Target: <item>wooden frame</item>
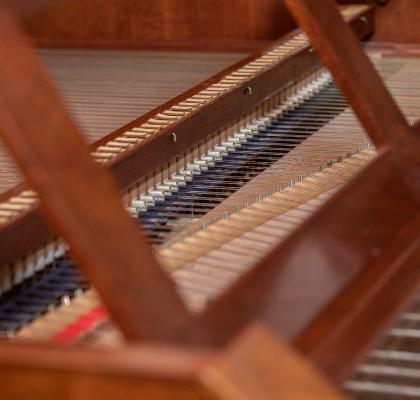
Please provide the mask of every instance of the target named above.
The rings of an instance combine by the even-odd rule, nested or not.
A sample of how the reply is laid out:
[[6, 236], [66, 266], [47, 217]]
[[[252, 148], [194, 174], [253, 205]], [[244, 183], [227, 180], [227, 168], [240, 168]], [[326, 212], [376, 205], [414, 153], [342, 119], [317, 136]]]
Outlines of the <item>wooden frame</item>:
[[[7, 55], [11, 44], [18, 63], [12, 68], [0, 63], [0, 119], [5, 140], [32, 184], [38, 191], [45, 214], [52, 225], [72, 246], [74, 256], [91, 278], [109, 309], [128, 339], [183, 343], [177, 350], [170, 347], [146, 348], [144, 352], [128, 349], [107, 353], [96, 352], [70, 353], [69, 349], [50, 349], [34, 346], [1, 345], [0, 367], [4, 390], [13, 399], [22, 393], [17, 383], [18, 374], [24, 371], [34, 398], [53, 398], [64, 385], [73, 385], [73, 398], [115, 398], [123, 384], [128, 399], [144, 394], [156, 398], [229, 398], [272, 399], [281, 395], [285, 399], [312, 398], [339, 399], [340, 395], [332, 388], [323, 375], [281, 342], [283, 336], [298, 345], [331, 378], [340, 382], [348, 372], [348, 365], [343, 365], [343, 360], [355, 362], [389, 317], [409, 298], [418, 282], [417, 267], [420, 255], [419, 210], [420, 143], [416, 130], [408, 125], [331, 0], [325, 0], [321, 8], [317, 0], [287, 0], [287, 4], [314, 43], [323, 61], [330, 69], [359, 118], [379, 149], [378, 157], [302, 227], [279, 246], [197, 318], [191, 317], [119, 204], [117, 191], [109, 178], [92, 160], [34, 58], [27, 51], [11, 16], [5, 8], [0, 11], [0, 27], [11, 39], [10, 43], [0, 45], [0, 52]], [[345, 346], [343, 332], [347, 327], [358, 327], [373, 315], [375, 320], [364, 326], [364, 338], [356, 338]], [[326, 279], [321, 294], [310, 293], [311, 285], [301, 279], [309, 271], [320, 284], [323, 278], [335, 275], [336, 280]], [[29, 98], [42, 118], [42, 125], [25, 112]], [[382, 295], [396, 281], [394, 302], [384, 300]], [[11, 85], [8, 77], [25, 76], [19, 85]], [[159, 352], [170, 366], [157, 365], [155, 358]], [[79, 156], [76, 164], [63, 157], [70, 152]], [[112, 237], [110, 226], [119, 228], [121, 238]], [[156, 309], [150, 305], [154, 295], [159, 296], [159, 304]], [[59, 141], [52, 135], [57, 128], [63, 133]], [[87, 196], [99, 209], [88, 208]], [[104, 212], [110, 217], [105, 224], [101, 218]], [[390, 190], [390, 183], [398, 185], [398, 191]], [[333, 237], [336, 243], [333, 248], [327, 239]], [[264, 379], [254, 379], [257, 370]], [[294, 316], [287, 312], [295, 304]], [[361, 236], [355, 223], [363, 227]], [[340, 312], [348, 306], [347, 316]], [[140, 297], [137, 287], [145, 292]]]
[[[173, 330], [168, 325], [184, 323], [188, 316], [187, 312], [176, 293], [174, 286], [158, 266], [144, 239], [138, 235], [138, 229], [122, 208], [120, 197], [113, 182], [92, 159], [75, 126], [68, 116], [63, 105], [51, 86], [38, 60], [28, 51], [12, 17], [4, 7], [0, 14], [0, 35], [9, 39], [0, 46], [0, 51], [6, 59], [15, 58], [15, 63], [1, 63], [0, 68], [0, 124], [6, 144], [26, 174], [30, 183], [36, 188], [42, 203], [49, 204], [45, 208], [46, 217], [56, 226], [66, 226], [65, 230], [59, 229], [58, 233], [68, 242], [73, 251], [73, 256], [79, 264], [88, 266], [85, 271], [105, 300], [118, 285], [127, 296], [116, 296], [114, 304], [105, 303], [127, 337], [152, 339], [157, 330], [164, 336]], [[79, 154], [74, 160], [68, 158], [68, 154]], [[114, 240], [120, 241], [120, 245], [108, 246]], [[159, 303], [152, 300], [157, 294], [160, 299]], [[151, 336], [146, 331], [150, 328], [155, 333]], [[133, 318], [139, 311], [145, 315]], [[120, 271], [114, 267], [119, 264], [123, 265]], [[30, 115], [25, 111], [30, 108], [34, 111]], [[155, 325], [160, 318], [162, 327]], [[146, 307], [142, 311], [138, 308], [141, 304]], [[109, 269], [108, 274], [102, 272]], [[115, 238], [115, 232], [120, 232]], [[150, 318], [150, 323], [144, 323]]]

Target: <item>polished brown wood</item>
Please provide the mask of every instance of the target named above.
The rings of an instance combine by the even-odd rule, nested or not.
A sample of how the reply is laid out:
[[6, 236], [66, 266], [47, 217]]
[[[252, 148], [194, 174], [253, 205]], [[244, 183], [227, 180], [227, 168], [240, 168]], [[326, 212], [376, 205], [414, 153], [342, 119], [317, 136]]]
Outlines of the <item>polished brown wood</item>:
[[[282, 342], [266, 328], [256, 325], [247, 328], [226, 350], [219, 352], [204, 348], [192, 349], [150, 344], [133, 346], [129, 345], [113, 350], [101, 350], [77, 346], [73, 348], [25, 343], [11, 344], [0, 343], [0, 382], [3, 396], [9, 400], [24, 398], [29, 392], [32, 400], [63, 398], [71, 400], [118, 399], [122, 396], [126, 399], [146, 398], [156, 400], [171, 399], [267, 400], [278, 398], [289, 400], [309, 400], [314, 399], [339, 400], [344, 398], [325, 376], [299, 354]], [[21, 382], [23, 373], [25, 377], [25, 385]]]
[[21, 400], [27, 398], [34, 400], [58, 399], [79, 400], [111, 400], [119, 399], [136, 400], [140, 398], [158, 400], [170, 400], [174, 399], [189, 400], [203, 399], [204, 400], [217, 399], [217, 397], [198, 380], [198, 372], [216, 355], [206, 349], [197, 351], [152, 345], [136, 346], [126, 346], [117, 350], [108, 351], [89, 348], [75, 348], [21, 343], [17, 344], [1, 342], [0, 347], [0, 383], [2, 387], [2, 398], [9, 400]]
[[202, 372], [201, 376], [207, 387], [212, 389], [222, 400], [244, 399], [273, 400], [271, 399], [300, 400], [320, 399], [327, 400], [342, 400], [345, 398], [315, 366], [307, 362], [304, 357], [286, 344], [268, 329], [266, 327], [256, 324], [248, 327], [222, 352], [216, 360], [210, 361], [208, 369]]
[[[137, 0], [128, 2], [123, 0], [65, 0], [58, 2], [53, 2], [25, 16], [24, 26], [37, 45], [43, 47], [135, 48], [152, 49], [253, 51], [264, 48], [272, 41], [286, 34], [296, 28], [295, 23], [287, 11], [282, 0], [178, 0]], [[338, 0], [342, 4], [351, 3], [370, 4], [385, 3], [380, 0]]]
[[337, 0], [336, 2], [339, 4], [374, 4], [384, 6], [388, 3], [389, 0]]
[[1, 3], [11, 8], [14, 13], [18, 13], [19, 15], [28, 16], [32, 15], [33, 13], [38, 11], [43, 10], [51, 4], [53, 0], [37, 0], [28, 2], [27, 0], [5, 0]]
[[238, 49], [255, 48], [277, 38], [293, 29], [294, 23], [286, 11], [281, 1], [271, 0], [232, 0], [228, 2], [221, 0], [136, 0], [127, 2], [123, 0], [66, 0], [55, 3], [34, 14], [24, 20], [26, 29], [35, 40], [38, 45], [60, 47], [64, 46], [81, 47], [87, 46], [104, 47], [130, 47], [155, 48], [160, 47], [187, 48]]
[[[262, 100], [275, 92], [283, 85], [291, 81], [301, 73], [312, 67], [318, 66], [318, 62], [314, 54], [308, 46], [281, 62], [259, 73], [216, 100], [208, 103], [197, 112], [162, 130], [151, 138], [135, 146], [129, 151], [114, 160], [110, 167], [119, 187], [123, 189], [168, 161], [187, 150], [201, 139], [214, 132], [233, 120], [238, 116], [252, 109]], [[0, 231], [0, 243], [3, 243], [4, 251], [0, 252], [0, 265], [4, 265], [41, 246], [53, 237], [42, 220], [37, 207], [33, 207], [5, 226]], [[98, 141], [91, 146], [92, 150], [130, 129], [138, 126], [150, 118], [200, 91], [218, 81], [228, 74], [260, 56], [263, 52], [257, 52], [224, 70], [188, 91], [178, 96]], [[349, 23], [361, 39], [372, 33], [373, 23], [373, 10], [369, 9], [366, 13], [356, 17]], [[23, 190], [24, 184], [0, 196], [1, 201]], [[17, 243], [14, 239], [18, 233], [28, 239]], [[293, 33], [274, 43], [270, 48], [286, 41]], [[249, 85], [252, 89], [252, 96], [245, 95], [245, 89]], [[171, 136], [174, 131], [177, 135], [177, 140], [174, 144]]]
[[418, 22], [420, 18], [420, 8], [417, 0], [389, 0], [386, 7], [377, 8], [375, 33], [372, 39], [374, 41], [381, 42], [404, 43], [420, 43], [420, 28]]
[[[392, 248], [386, 252], [396, 259], [391, 268], [382, 262], [374, 263], [373, 267], [361, 275], [338, 295], [294, 342], [306, 355], [332, 379], [338, 382], [343, 381], [353, 372], [355, 367], [378, 342], [383, 340], [382, 333], [388, 330], [401, 314], [415, 299], [418, 294], [420, 279], [418, 266], [420, 262], [420, 240], [416, 234], [419, 230], [420, 224], [420, 218], [415, 218], [399, 235], [410, 235], [414, 238], [410, 246], [402, 251], [398, 240], [392, 243]], [[372, 330], [381, 334], [372, 336]]]
[[[2, 61], [0, 65], [0, 124], [3, 138], [31, 183], [38, 193], [47, 219], [70, 246], [74, 258], [94, 284], [111, 314], [129, 339], [168, 340], [172, 332], [188, 322], [188, 314], [168, 276], [161, 270], [135, 224], [124, 211], [119, 195], [113, 182], [92, 159], [74, 124], [69, 118], [60, 100], [56, 94], [36, 57], [30, 52], [16, 26], [15, 21], [5, 8], [0, 8], [0, 36], [8, 39], [1, 42], [0, 51]], [[78, 157], [68, 157], [72, 154]]]

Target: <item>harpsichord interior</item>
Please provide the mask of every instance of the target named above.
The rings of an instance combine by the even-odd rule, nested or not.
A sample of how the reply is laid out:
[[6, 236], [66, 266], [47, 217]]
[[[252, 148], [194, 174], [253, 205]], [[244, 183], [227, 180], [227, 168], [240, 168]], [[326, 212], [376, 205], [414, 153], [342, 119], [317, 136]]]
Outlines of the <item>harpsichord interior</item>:
[[420, 6], [416, 0], [133, 0], [39, 0], [30, 2], [11, 0], [0, 3], [0, 239], [0, 394], [6, 400], [45, 399], [137, 399], [304, 400], [319, 399], [407, 400], [420, 398], [420, 68]]

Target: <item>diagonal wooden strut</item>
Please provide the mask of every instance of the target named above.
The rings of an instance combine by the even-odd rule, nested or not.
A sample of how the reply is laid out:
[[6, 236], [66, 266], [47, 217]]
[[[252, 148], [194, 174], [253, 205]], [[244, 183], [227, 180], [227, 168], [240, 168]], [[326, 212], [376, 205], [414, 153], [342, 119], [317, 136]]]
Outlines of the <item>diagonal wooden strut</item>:
[[31, 53], [17, 27], [16, 22], [6, 7], [0, 6], [0, 13], [0, 48], [0, 129], [2, 136], [30, 182], [39, 194], [45, 215], [56, 230], [69, 244], [76, 262], [81, 266], [98, 291], [111, 314], [128, 339], [169, 340], [179, 328], [188, 324], [189, 316], [171, 281], [158, 264], [144, 238], [123, 209], [116, 187], [110, 179], [91, 158], [86, 146], [49, 81], [36, 57]]
[[[350, 103], [380, 150], [378, 157], [336, 195], [316, 214], [269, 254], [218, 299], [209, 306], [199, 318], [204, 327], [200, 337], [194, 339], [223, 345], [253, 320], [261, 320], [279, 335], [285, 337], [296, 344], [311, 357], [315, 358], [318, 364], [331, 377], [339, 381], [361, 354], [368, 344], [418, 287], [419, 277], [418, 266], [411, 261], [417, 258], [419, 248], [418, 237], [420, 226], [420, 195], [417, 182], [406, 178], [419, 177], [418, 159], [420, 152], [419, 139], [411, 128], [387, 91], [378, 75], [364, 55], [361, 47], [349, 32], [332, 1], [304, 0], [288, 0], [287, 3], [303, 22], [303, 27], [322, 54]], [[328, 345], [322, 342], [323, 336], [311, 329], [311, 322], [319, 316], [314, 328], [327, 325], [332, 334], [327, 340], [342, 352], [333, 354], [337, 357], [331, 362]], [[343, 326], [354, 327], [364, 325], [363, 336], [350, 340], [340, 330]], [[379, 301], [396, 277], [398, 282], [392, 302]], [[360, 303], [359, 298], [374, 299], [372, 308], [369, 302]], [[336, 313], [345, 303], [346, 312]], [[369, 312], [361, 312], [360, 308], [369, 308]]]
[[322, 61], [328, 68], [343, 93], [377, 148], [382, 148], [387, 145], [398, 146], [401, 141], [407, 140], [413, 133], [401, 111], [386, 88], [383, 81], [363, 51], [358, 40], [345, 22], [333, 0], [324, 0], [320, 2], [316, 0], [285, 0], [285, 3], [301, 27], [307, 34]]

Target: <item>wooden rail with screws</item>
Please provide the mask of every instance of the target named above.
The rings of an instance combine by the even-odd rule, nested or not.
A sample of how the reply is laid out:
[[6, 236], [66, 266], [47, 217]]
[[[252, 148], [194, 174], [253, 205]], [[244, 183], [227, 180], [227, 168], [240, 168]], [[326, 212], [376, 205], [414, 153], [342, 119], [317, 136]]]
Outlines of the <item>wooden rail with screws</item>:
[[[305, 37], [299, 31], [295, 31], [262, 53], [255, 54], [149, 113], [94, 144], [92, 148], [92, 155], [112, 171], [119, 187], [123, 190], [193, 145], [249, 110], [318, 63]], [[35, 193], [23, 184], [0, 197], [0, 240], [2, 251], [0, 255], [0, 265], [4, 265], [40, 248], [52, 240], [53, 236], [39, 212], [39, 208]], [[372, 33], [373, 26], [373, 7], [363, 6], [345, 7], [342, 12], [361, 39]], [[252, 88], [251, 95], [244, 94], [249, 92], [248, 87]], [[24, 236], [26, 240], [14, 240]]]

